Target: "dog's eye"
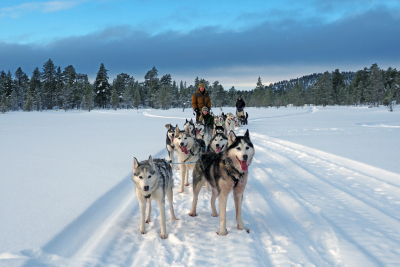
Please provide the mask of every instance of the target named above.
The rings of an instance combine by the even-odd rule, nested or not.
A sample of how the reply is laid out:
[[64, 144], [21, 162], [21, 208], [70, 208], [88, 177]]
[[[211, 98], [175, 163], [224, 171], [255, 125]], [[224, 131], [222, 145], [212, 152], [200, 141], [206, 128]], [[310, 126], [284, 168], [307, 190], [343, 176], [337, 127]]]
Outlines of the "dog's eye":
[[138, 177], [141, 179], [143, 179], [143, 177], [141, 176]]
[[246, 149], [247, 150], [250, 148], [247, 146]]
[[151, 175], [149, 175], [148, 178], [149, 180], [151, 177]]
[[240, 151], [242, 149], [239, 147], [235, 148]]

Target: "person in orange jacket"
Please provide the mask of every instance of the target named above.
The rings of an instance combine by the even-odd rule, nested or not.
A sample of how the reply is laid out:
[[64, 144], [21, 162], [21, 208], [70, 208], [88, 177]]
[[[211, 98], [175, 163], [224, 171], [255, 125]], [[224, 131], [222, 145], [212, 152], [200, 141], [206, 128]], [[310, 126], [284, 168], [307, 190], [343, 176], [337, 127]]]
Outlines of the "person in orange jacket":
[[192, 105], [193, 109], [196, 114], [196, 122], [198, 121], [200, 114], [201, 116], [201, 111], [204, 106], [208, 108], [210, 111], [211, 107], [211, 101], [210, 96], [207, 90], [205, 90], [205, 86], [204, 83], [200, 83], [198, 88], [196, 91], [192, 96]]

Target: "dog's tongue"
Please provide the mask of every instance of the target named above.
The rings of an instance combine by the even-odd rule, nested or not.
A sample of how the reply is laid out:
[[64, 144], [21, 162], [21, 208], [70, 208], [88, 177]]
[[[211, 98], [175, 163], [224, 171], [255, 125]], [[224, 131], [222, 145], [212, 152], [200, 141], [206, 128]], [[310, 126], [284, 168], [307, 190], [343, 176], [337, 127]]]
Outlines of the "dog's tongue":
[[186, 146], [181, 146], [181, 150], [186, 154], [188, 154], [188, 152]]
[[198, 135], [200, 131], [201, 130], [196, 130], [196, 135]]
[[222, 148], [223, 147], [218, 147], [216, 151], [216, 153], [217, 153], [221, 152]]
[[247, 171], [248, 167], [247, 165], [247, 161], [241, 161], [239, 160], [241, 165], [241, 169], [244, 171]]
[[171, 142], [173, 143], [174, 139], [173, 135], [171, 138]]

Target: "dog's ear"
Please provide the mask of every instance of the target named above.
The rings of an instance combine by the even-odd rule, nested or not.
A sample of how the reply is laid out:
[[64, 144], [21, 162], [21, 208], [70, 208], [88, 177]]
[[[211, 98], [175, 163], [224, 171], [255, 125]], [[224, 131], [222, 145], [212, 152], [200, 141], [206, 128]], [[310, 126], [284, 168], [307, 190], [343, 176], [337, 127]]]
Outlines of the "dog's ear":
[[249, 132], [248, 128], [246, 132], [244, 135], [244, 137], [245, 137], [250, 140]]
[[187, 122], [188, 122], [187, 118], [186, 121]]
[[216, 133], [216, 129], [214, 127], [213, 131], [213, 135], [214, 137]]
[[137, 168], [139, 165], [139, 164], [136, 158], [134, 156], [133, 163], [133, 170], [134, 172], [136, 168], [137, 170]]
[[191, 118], [190, 122], [193, 123], [193, 119]]
[[148, 165], [153, 166], [154, 164], [152, 158], [152, 157], [150, 154], [148, 161]]
[[176, 129], [178, 126], [178, 124], [176, 124]]
[[169, 131], [172, 126], [171, 124], [170, 124], [166, 124], [165, 126]]
[[231, 130], [229, 134], [228, 141], [228, 146], [229, 146], [236, 141], [236, 136], [234, 132], [234, 131]]
[[177, 126], [175, 129], [175, 137], [177, 137], [178, 136], [180, 131], [178, 125]]
[[189, 128], [188, 126], [185, 130], [185, 133], [191, 136], [191, 133]]

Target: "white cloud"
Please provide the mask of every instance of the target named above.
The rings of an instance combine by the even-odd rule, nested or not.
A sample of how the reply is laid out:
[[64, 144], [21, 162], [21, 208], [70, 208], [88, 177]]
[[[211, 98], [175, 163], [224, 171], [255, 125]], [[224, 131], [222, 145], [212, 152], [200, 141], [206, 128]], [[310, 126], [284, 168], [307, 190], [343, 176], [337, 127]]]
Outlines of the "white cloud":
[[5, 7], [0, 9], [0, 17], [6, 17], [17, 18], [24, 14], [32, 12], [43, 12], [41, 13], [57, 12], [63, 10], [70, 9], [78, 5], [78, 1], [50, 1], [46, 2], [39, 2], [25, 3], [17, 6]]

